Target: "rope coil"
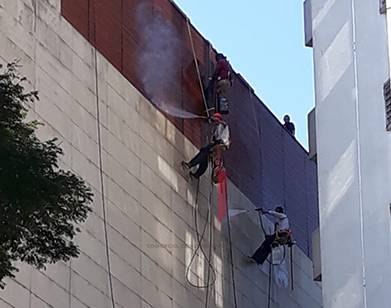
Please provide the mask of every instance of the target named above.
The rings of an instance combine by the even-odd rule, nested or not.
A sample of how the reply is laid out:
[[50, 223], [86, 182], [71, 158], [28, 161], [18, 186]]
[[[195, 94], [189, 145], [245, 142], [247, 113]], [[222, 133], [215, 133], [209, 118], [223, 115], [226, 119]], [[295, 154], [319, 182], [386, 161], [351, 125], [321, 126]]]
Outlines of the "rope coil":
[[[196, 248], [193, 253], [189, 263], [186, 269], [186, 274], [185, 272], [187, 282], [193, 287], [201, 289], [205, 289], [208, 288], [214, 284], [216, 280], [216, 273], [214, 269], [210, 259], [205, 252], [202, 244], [207, 228], [207, 226], [211, 224], [211, 217], [210, 208], [208, 208], [208, 218], [203, 227], [201, 235], [199, 231], [198, 220], [198, 213], [199, 209], [198, 207], [199, 185], [199, 179], [197, 182], [196, 197], [194, 211], [194, 221], [197, 243]], [[207, 262], [208, 266], [208, 282], [204, 285], [196, 284], [190, 281], [189, 276], [190, 271], [193, 263], [197, 255], [198, 251], [201, 251], [202, 255]], [[209, 281], [210, 277], [210, 270], [212, 270], [213, 277], [212, 282]], [[210, 238], [212, 231], [210, 229]], [[211, 203], [209, 199], [208, 205]], [[210, 197], [212, 193], [212, 189], [210, 195]]]

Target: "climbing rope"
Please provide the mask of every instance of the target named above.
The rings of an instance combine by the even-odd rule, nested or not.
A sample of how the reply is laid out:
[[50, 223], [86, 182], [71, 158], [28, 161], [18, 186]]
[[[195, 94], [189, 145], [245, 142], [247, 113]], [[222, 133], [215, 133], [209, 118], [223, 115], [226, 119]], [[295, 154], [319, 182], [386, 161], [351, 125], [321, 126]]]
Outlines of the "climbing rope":
[[[211, 209], [213, 206], [212, 202], [213, 198], [213, 185], [212, 183], [209, 197], [210, 203], [209, 201], [210, 207], [208, 212], [209, 214], [209, 254], [208, 258], [209, 262], [211, 262], [213, 246], [213, 226], [212, 213]], [[215, 282], [217, 278], [217, 274], [212, 266], [208, 266], [207, 280], [207, 284], [208, 286], [206, 289], [205, 300], [205, 304], [204, 308], [208, 308], [209, 302], [209, 286], [211, 287]], [[212, 285], [210, 282], [210, 276], [211, 272], [210, 270], [212, 267], [214, 274], [214, 280]], [[213, 171], [212, 169], [211, 173], [211, 177], [212, 177]]]
[[[235, 279], [234, 262], [233, 255], [232, 242], [231, 229], [231, 225], [230, 218], [227, 210], [227, 225], [228, 229], [229, 247], [230, 256], [231, 270], [232, 279], [233, 295], [235, 308], [239, 307], [238, 306], [237, 302], [236, 287]], [[226, 200], [228, 200], [227, 195], [226, 196]]]
[[[98, 49], [94, 48], [94, 62], [95, 84], [96, 98], [97, 118], [98, 152], [99, 164], [100, 182], [102, 205], [102, 213], [104, 226], [105, 248], [107, 263], [108, 274], [111, 299], [112, 308], [115, 308], [115, 303], [112, 278], [110, 256], [110, 252], [108, 236], [107, 223], [107, 218], [106, 207], [103, 173], [102, 145], [100, 123], [99, 93], [98, 74], [98, 69], [97, 67], [98, 63], [97, 50]], [[94, 40], [96, 40], [96, 10], [94, 10], [93, 25], [94, 36]]]
[[[203, 227], [202, 231], [200, 236], [198, 224], [198, 215], [199, 207], [198, 209], [199, 189], [199, 178], [197, 182], [196, 195], [194, 211], [194, 221], [197, 243], [196, 248], [193, 253], [189, 263], [186, 269], [186, 279], [188, 283], [192, 286], [196, 288], [203, 289], [208, 288], [215, 283], [216, 279], [216, 274], [210, 259], [209, 259], [204, 250], [202, 244], [207, 228], [210, 223], [211, 218], [209, 205], [210, 201], [209, 199], [208, 206], [208, 218]], [[212, 270], [213, 277], [212, 282], [208, 281], [206, 284], [202, 285], [193, 283], [189, 278], [189, 274], [192, 265], [197, 255], [198, 251], [201, 251], [202, 255], [207, 262], [208, 266], [208, 271]]]
[[272, 275], [272, 270], [273, 266], [272, 261], [272, 256], [271, 258], [271, 263], [269, 263], [269, 270], [268, 287], [268, 308], [270, 308], [271, 300], [271, 293], [272, 277], [271, 279]]
[[[254, 121], [258, 137], [258, 140], [261, 140], [260, 128], [259, 125], [258, 120], [256, 116], [256, 112], [252, 98], [252, 92], [250, 87], [248, 87], [249, 98], [253, 113], [254, 117]], [[258, 212], [261, 228], [265, 236], [265, 238], [267, 234], [263, 223], [262, 214]], [[259, 161], [262, 162], [262, 157], [261, 146], [260, 149], [259, 154], [260, 158]], [[271, 263], [271, 262], [268, 258], [267, 261], [270, 265]], [[285, 258], [285, 248], [284, 251], [284, 257], [283, 261]], [[261, 168], [260, 168], [261, 170], [263, 169]], [[281, 264], [283, 262], [282, 260]]]
[[191, 31], [190, 21], [188, 17], [187, 20], [186, 18], [188, 32], [192, 50], [193, 56], [194, 61], [196, 69], [198, 79], [204, 105], [208, 119], [210, 116], [208, 107], [204, 90], [200, 72], [198, 63], [196, 55], [194, 43]]
[[[252, 98], [252, 92], [250, 86], [248, 89], [250, 103], [252, 107], [254, 118], [256, 128], [258, 137], [258, 140], [261, 140], [260, 128], [259, 125], [258, 120], [256, 116], [256, 112]], [[258, 212], [261, 227], [264, 234], [266, 236], [267, 234], [263, 224], [262, 215], [259, 213]], [[272, 264], [275, 265], [279, 265], [283, 263], [285, 259], [286, 254], [286, 250], [284, 245], [283, 247], [284, 248], [283, 255], [284, 255], [282, 260], [280, 264]], [[260, 150], [259, 152], [260, 158], [259, 162], [260, 160], [262, 163], [262, 151]], [[271, 261], [267, 259], [267, 261], [270, 265], [271, 263]], [[284, 205], [285, 203], [285, 194], [284, 196]]]
[[[189, 283], [193, 286], [199, 288], [206, 288], [206, 295], [205, 308], [207, 308], [208, 304], [209, 292], [209, 287], [215, 283], [216, 277], [216, 273], [211, 263], [210, 259], [212, 248], [212, 230], [213, 228], [211, 218], [211, 208], [208, 209], [208, 214], [210, 226], [209, 253], [209, 260], [206, 256], [203, 250], [202, 245], [202, 240], [205, 234], [206, 228], [205, 224], [201, 238], [201, 242], [197, 237], [198, 244], [195, 252], [187, 269], [186, 273], [186, 277]], [[188, 278], [188, 272], [198, 250], [200, 249], [204, 256], [208, 261], [208, 282], [206, 286], [202, 286], [196, 285], [190, 282]], [[187, 17], [187, 28], [191, 45], [192, 52], [197, 74], [198, 79], [203, 101], [208, 119], [210, 116], [205, 94], [195, 50], [194, 43], [191, 31], [190, 22]], [[233, 284], [233, 294], [234, 298], [235, 308], [237, 308], [236, 287], [235, 281], [234, 266], [233, 258], [232, 243], [230, 221], [229, 216], [227, 211], [228, 232], [229, 236], [229, 242], [231, 265], [232, 276]], [[210, 283], [209, 279], [210, 277], [210, 270], [211, 268], [214, 276], [213, 283]], [[212, 190], [211, 188], [210, 200], [213, 198], [211, 198], [213, 186], [213, 181], [211, 177]], [[197, 200], [198, 198], [198, 187], [199, 183], [198, 181], [197, 190]], [[196, 226], [196, 231], [198, 236], [197, 225]], [[209, 203], [211, 207], [211, 200]], [[195, 217], [197, 216], [195, 212]]]
[[[248, 91], [250, 103], [252, 108], [252, 112], [254, 117], [254, 121], [256, 129], [259, 142], [261, 143], [262, 139], [262, 135], [260, 132], [260, 127], [255, 107], [255, 104], [252, 99], [252, 90], [249, 86], [248, 89]], [[260, 179], [260, 185], [261, 189], [263, 188], [262, 181], [262, 174], [261, 172], [263, 171], [262, 164], [263, 160], [262, 153], [262, 144], [260, 144], [259, 149], [259, 160], [256, 161], [259, 163]], [[261, 192], [261, 205], [262, 203], [262, 199], [263, 195], [262, 194], [262, 189]]]
[[[276, 264], [273, 264], [273, 256], [271, 253], [270, 259], [270, 261], [268, 257], [266, 260], [269, 264], [269, 268], [268, 287], [268, 308], [270, 308], [271, 300], [271, 296], [272, 274], [272, 267]], [[257, 132], [258, 138], [258, 139], [261, 143], [261, 137], [260, 128], [256, 112], [252, 98], [252, 94], [251, 89], [249, 86], [248, 90], [250, 102], [252, 109], [254, 117], [254, 120]], [[266, 231], [264, 227], [262, 215], [260, 212], [258, 212], [261, 228], [263, 232], [265, 237], [267, 235]], [[259, 156], [260, 156], [259, 162], [262, 164], [262, 148], [260, 144]], [[285, 258], [285, 245], [284, 248], [284, 256], [281, 262], [281, 264], [282, 264]], [[261, 176], [261, 181], [262, 179], [262, 174]], [[261, 186], [262, 188], [262, 183]]]
[[294, 290], [294, 286], [293, 281], [294, 283], [293, 279], [294, 281], [293, 266], [293, 246], [291, 246], [290, 249], [290, 258], [291, 272], [290, 270], [291, 274], [291, 288], [292, 292]]

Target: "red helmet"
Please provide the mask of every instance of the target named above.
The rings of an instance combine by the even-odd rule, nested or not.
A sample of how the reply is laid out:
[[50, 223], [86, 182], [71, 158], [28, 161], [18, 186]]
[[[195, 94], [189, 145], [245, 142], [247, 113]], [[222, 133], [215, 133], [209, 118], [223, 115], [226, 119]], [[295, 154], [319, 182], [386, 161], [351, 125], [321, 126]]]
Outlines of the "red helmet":
[[221, 113], [215, 112], [217, 113], [214, 113], [213, 117], [218, 120], [222, 120], [222, 116]]

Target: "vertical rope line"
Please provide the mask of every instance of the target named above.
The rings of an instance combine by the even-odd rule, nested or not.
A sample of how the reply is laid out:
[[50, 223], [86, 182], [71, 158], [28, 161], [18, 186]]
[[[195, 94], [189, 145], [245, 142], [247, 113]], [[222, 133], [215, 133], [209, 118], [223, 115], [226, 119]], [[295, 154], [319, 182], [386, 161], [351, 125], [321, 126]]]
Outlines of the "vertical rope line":
[[260, 127], [256, 112], [255, 106], [255, 102], [253, 102], [252, 97], [252, 92], [250, 87], [248, 87], [248, 90], [250, 102], [252, 109], [254, 117], [255, 125], [259, 142], [259, 160], [260, 176], [261, 196], [261, 204], [263, 204], [263, 162], [262, 143], [262, 135], [260, 131]]
[[271, 261], [269, 265], [269, 271], [268, 288], [268, 308], [270, 308], [271, 302], [271, 292], [272, 276], [272, 272], [273, 264], [272, 255], [271, 257]]
[[361, 153], [361, 148], [360, 144], [361, 138], [361, 128], [359, 123], [360, 117], [359, 99], [358, 84], [358, 77], [357, 57], [356, 42], [357, 36], [356, 17], [356, 13], [355, 0], [351, 0], [352, 24], [353, 63], [354, 71], [354, 83], [355, 85], [354, 92], [355, 114], [357, 137], [356, 143], [357, 157], [358, 181], [359, 191], [359, 204], [360, 226], [361, 257], [362, 269], [362, 279], [363, 295], [364, 307], [367, 308], [367, 295], [366, 276], [366, 272], [365, 255], [366, 257], [364, 238], [364, 216], [362, 188], [362, 176]]
[[[210, 278], [212, 262], [211, 260], [212, 256], [213, 244], [213, 224], [212, 215], [213, 195], [213, 182], [211, 178], [211, 188], [209, 196], [210, 203], [208, 204], [209, 208], [208, 214], [209, 224], [209, 247], [208, 264], [207, 283], [207, 287], [205, 299], [205, 306], [203, 307], [207, 308], [209, 304], [209, 289], [212, 285], [210, 282]], [[213, 285], [217, 278], [217, 274], [215, 270], [213, 268], [214, 274], [214, 278]], [[213, 172], [212, 168], [211, 170], [210, 179], [212, 176]]]
[[[261, 189], [263, 189], [263, 185], [262, 174], [263, 170], [262, 165], [262, 157], [263, 159], [262, 150], [262, 146], [261, 141], [262, 135], [260, 131], [260, 126], [258, 120], [254, 103], [252, 99], [252, 93], [250, 87], [248, 88], [249, 92], [250, 104], [251, 104], [254, 116], [255, 124], [257, 132], [259, 142], [260, 142], [259, 152], [260, 160], [260, 164], [261, 180], [260, 178], [261, 185]], [[262, 231], [263, 231], [265, 237], [265, 239], [267, 234], [263, 224], [263, 220], [262, 215], [259, 211], [258, 215]], [[284, 246], [284, 256], [282, 260], [279, 264], [273, 264], [273, 261], [268, 258], [266, 259], [269, 264], [272, 265], [278, 265], [282, 264], [285, 259], [285, 257], [286, 251]], [[263, 191], [261, 191], [261, 204], [263, 204]]]
[[98, 147], [99, 161], [99, 165], [101, 188], [102, 205], [104, 225], [104, 232], [106, 247], [107, 262], [109, 278], [109, 284], [112, 303], [112, 307], [115, 308], [115, 303], [113, 289], [111, 270], [110, 254], [108, 241], [107, 222], [106, 206], [105, 197], [103, 178], [103, 170], [102, 147], [101, 137], [100, 124], [99, 100], [98, 89], [98, 82], [97, 75], [98, 77], [97, 68], [97, 52], [95, 47], [95, 69], [96, 81], [97, 113], [98, 135]]
[[120, 60], [121, 66], [121, 71], [122, 73], [124, 69], [123, 66], [124, 65], [123, 62], [124, 55], [123, 54], [123, 23], [123, 0], [121, 0], [121, 18], [120, 16], [121, 24], [121, 35], [120, 40], [121, 56], [121, 62]]
[[231, 264], [232, 285], [233, 289], [233, 295], [235, 307], [236, 308], [238, 307], [237, 301], [236, 290], [235, 275], [234, 270], [234, 266], [233, 251], [232, 246], [231, 227], [230, 218], [227, 212], [227, 222], [229, 241], [229, 248]]
[[[188, 265], [187, 266], [185, 275], [188, 283], [192, 286], [199, 289], [208, 288], [209, 286], [214, 284], [216, 279], [216, 275], [215, 271], [202, 246], [202, 242], [204, 238], [207, 228], [209, 224], [207, 220], [205, 223], [201, 235], [198, 230], [198, 220], [197, 216], [199, 207], [198, 208], [199, 188], [199, 180], [198, 178], [196, 192], [196, 196], [194, 212], [194, 219], [195, 229], [197, 241], [197, 245], [195, 250]], [[191, 266], [195, 259], [198, 251], [200, 251], [208, 264], [209, 270], [211, 269], [213, 274], [214, 279], [206, 285], [195, 284], [191, 282], [188, 276], [190, 272]], [[208, 206], [211, 204], [209, 200]]]
[[71, 308], [72, 304], [72, 260], [70, 260], [69, 267], [69, 271], [68, 288], [68, 296], [69, 304], [69, 308]]
[[197, 60], [196, 55], [194, 44], [191, 31], [190, 22], [188, 18], [187, 17], [186, 23], [187, 21], [187, 27], [190, 41], [193, 55], [195, 65], [198, 79], [204, 105], [206, 112], [208, 118], [210, 117], [209, 112], [207, 104], [203, 86], [202, 82], [199, 68]]
[[[36, 36], [37, 22], [37, 0], [33, 0], [32, 6], [33, 10], [33, 35], [34, 42], [33, 40], [33, 59], [34, 63], [36, 63], [37, 57], [37, 40]], [[34, 89], [36, 89], [37, 77], [37, 65], [34, 65], [34, 79], [33, 83]], [[33, 104], [34, 112], [35, 110], [35, 101]]]
[[290, 268], [291, 274], [290, 272], [291, 276], [291, 289], [293, 292], [294, 288], [294, 276], [293, 269], [294, 271], [293, 262], [293, 246], [291, 246], [290, 249], [290, 260], [291, 270]]
[[[94, 47], [94, 60], [95, 82], [96, 99], [97, 117], [97, 123], [98, 145], [99, 167], [101, 190], [102, 207], [104, 227], [105, 246], [107, 261], [108, 272], [110, 293], [111, 297], [112, 308], [115, 308], [115, 302], [113, 288], [111, 269], [110, 254], [109, 246], [108, 241], [107, 220], [106, 207], [104, 185], [103, 178], [103, 169], [102, 146], [101, 134], [100, 123], [100, 119], [99, 96], [98, 71], [97, 65], [98, 65], [97, 49]], [[94, 38], [95, 45], [96, 47], [96, 11], [94, 8], [93, 24]]]
[[[92, 42], [91, 33], [91, 16], [90, 12], [91, 8], [90, 0], [88, 0], [87, 4], [88, 8], [87, 12], [88, 26], [88, 39], [90, 43]], [[95, 38], [94, 39], [95, 41]]]
[[285, 137], [284, 130], [281, 129], [281, 135], [283, 146], [282, 144], [283, 168], [283, 174], [282, 179], [283, 177], [283, 184], [282, 182], [283, 188], [283, 205], [285, 209], [285, 213], [287, 213], [286, 198], [286, 156], [285, 145], [286, 147], [285, 141]]

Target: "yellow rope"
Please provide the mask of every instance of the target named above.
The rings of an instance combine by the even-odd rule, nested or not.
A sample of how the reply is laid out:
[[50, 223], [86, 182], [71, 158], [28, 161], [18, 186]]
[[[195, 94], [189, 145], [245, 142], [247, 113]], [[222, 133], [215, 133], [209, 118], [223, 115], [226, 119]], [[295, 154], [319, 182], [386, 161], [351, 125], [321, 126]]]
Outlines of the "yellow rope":
[[201, 91], [204, 104], [207, 116], [209, 119], [209, 110], [207, 104], [205, 95], [203, 85], [201, 78], [200, 72], [196, 56], [194, 44], [192, 36], [189, 18], [187, 18], [187, 27], [190, 41], [193, 55], [195, 65], [198, 78]]

